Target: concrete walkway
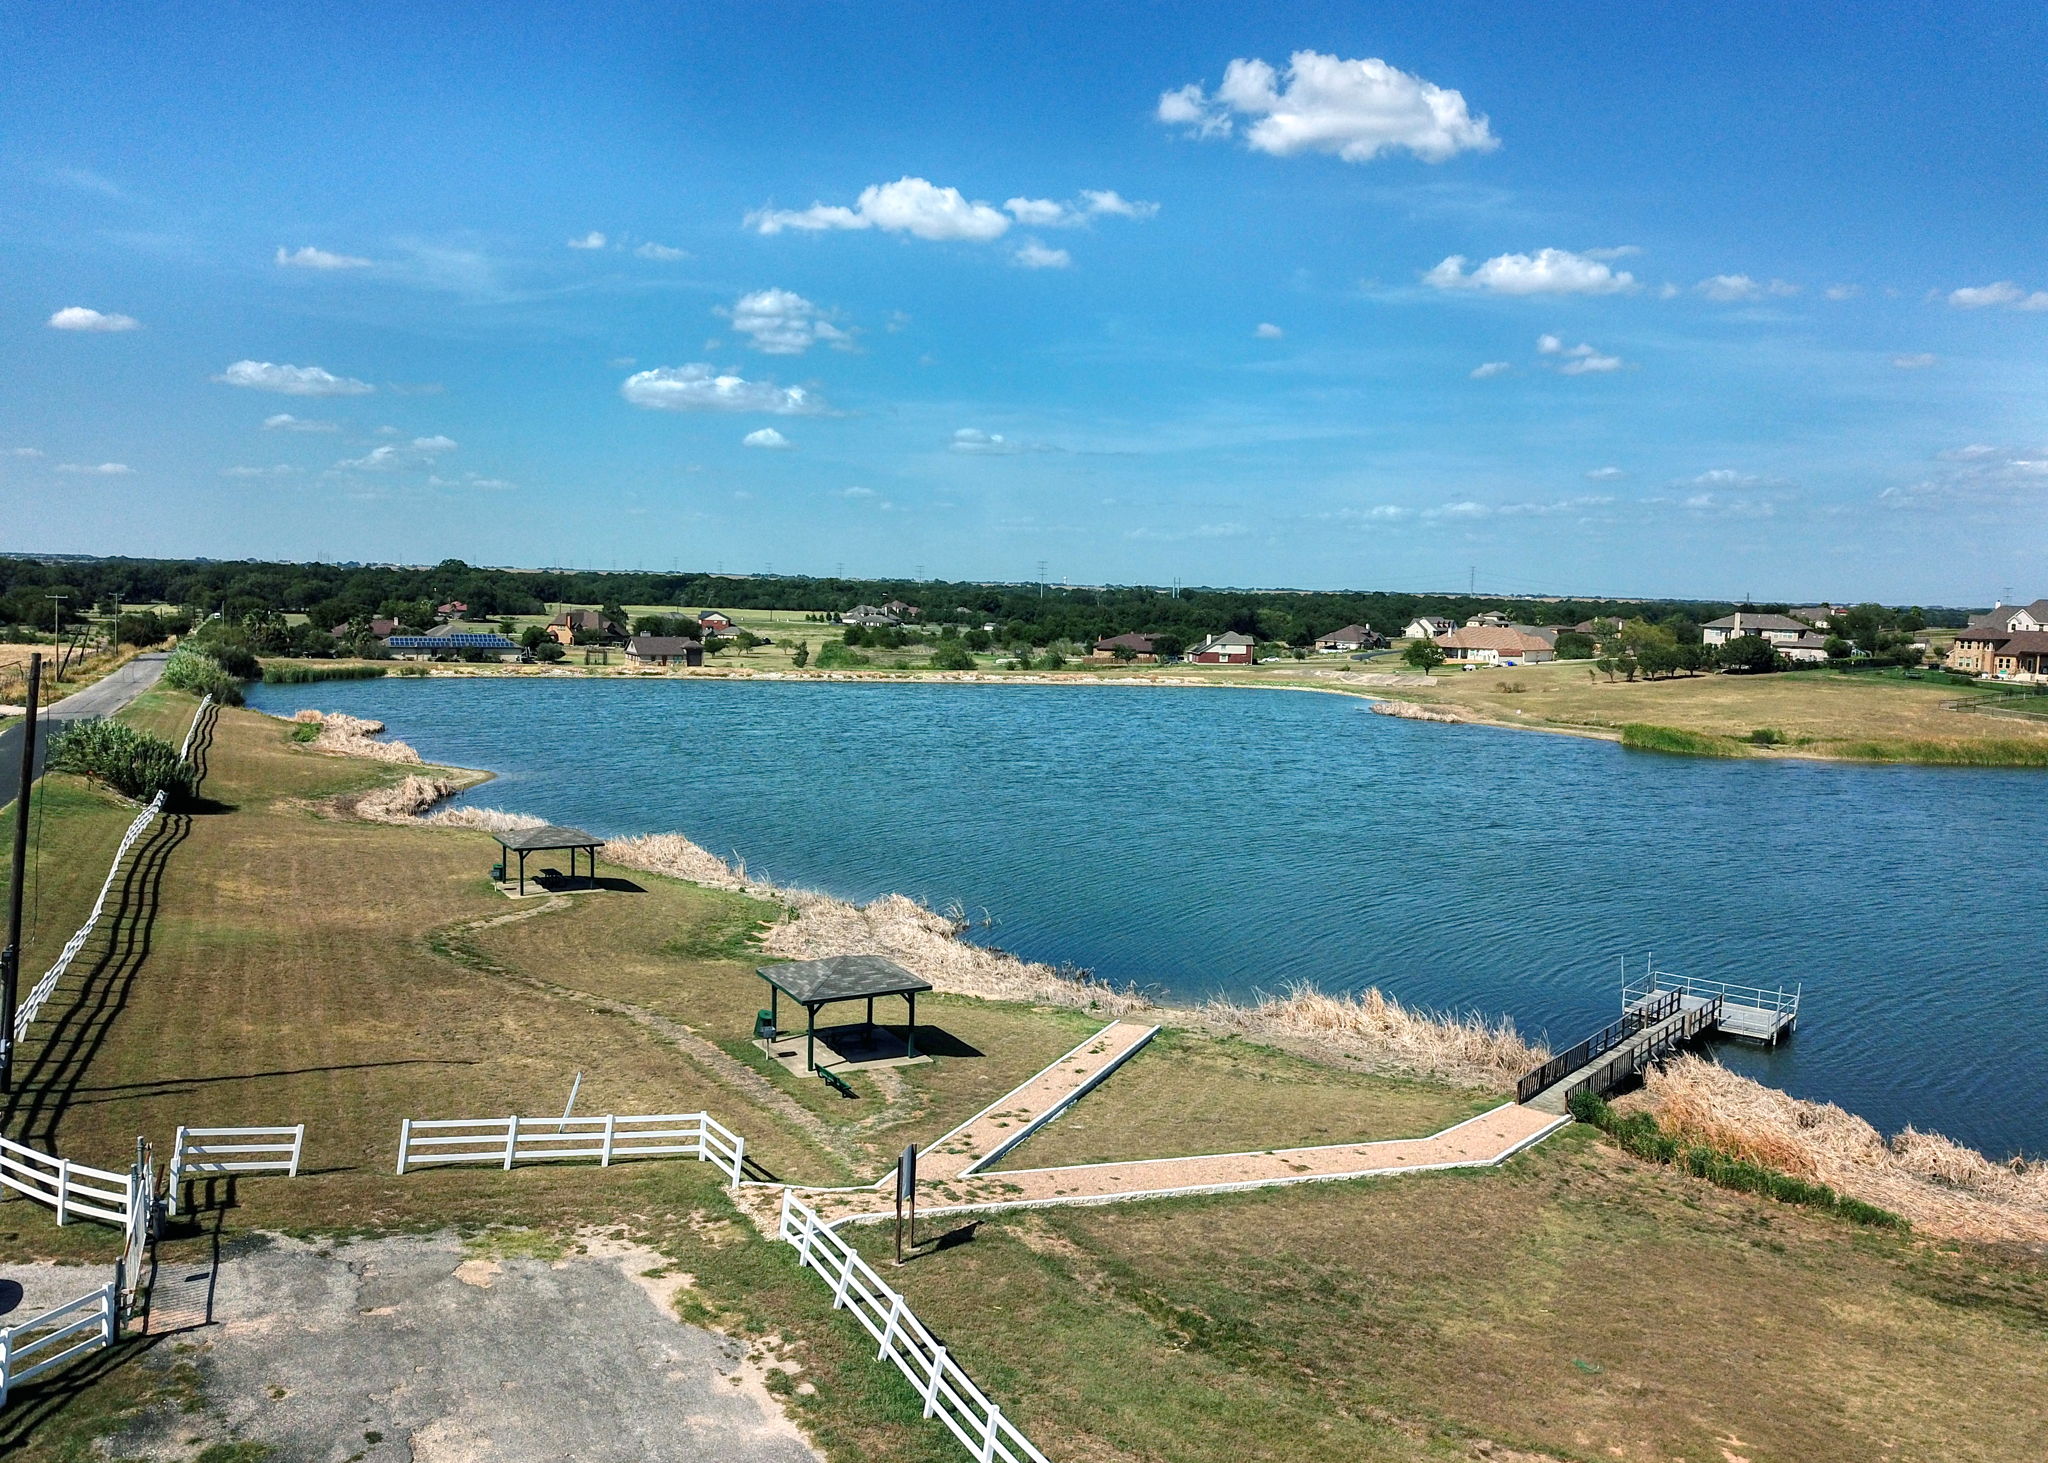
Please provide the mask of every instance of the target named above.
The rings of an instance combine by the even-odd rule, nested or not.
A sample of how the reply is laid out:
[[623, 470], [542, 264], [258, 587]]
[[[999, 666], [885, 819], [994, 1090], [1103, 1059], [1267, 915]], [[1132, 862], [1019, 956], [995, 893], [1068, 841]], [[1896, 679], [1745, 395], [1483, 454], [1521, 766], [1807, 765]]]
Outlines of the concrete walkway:
[[[41, 776], [53, 732], [76, 720], [113, 715], [128, 706], [135, 698], [152, 687], [160, 677], [169, 653], [153, 652], [137, 656], [98, 681], [41, 710], [35, 773]], [[0, 804], [11, 803], [16, 788], [24, 725], [17, 722], [0, 731]]]
[[[1116, 1021], [920, 1154], [918, 1212], [925, 1215], [1249, 1189], [1295, 1183], [1499, 1164], [1569, 1123], [1570, 1118], [1509, 1102], [1431, 1135], [1409, 1139], [992, 1172], [987, 1166], [1068, 1108], [1152, 1039], [1158, 1028]], [[891, 1218], [894, 1213], [893, 1173], [875, 1185], [858, 1189], [791, 1188], [829, 1224]], [[746, 1189], [780, 1192], [782, 1185], [747, 1185]], [[764, 1219], [763, 1206], [744, 1205]]]

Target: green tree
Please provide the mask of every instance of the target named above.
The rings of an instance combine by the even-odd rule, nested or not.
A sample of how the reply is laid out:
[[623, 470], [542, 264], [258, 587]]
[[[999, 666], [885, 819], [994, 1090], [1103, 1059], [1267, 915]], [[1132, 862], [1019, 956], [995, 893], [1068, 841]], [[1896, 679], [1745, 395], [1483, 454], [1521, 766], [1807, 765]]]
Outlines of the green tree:
[[1764, 673], [1777, 671], [1784, 668], [1785, 663], [1772, 644], [1759, 635], [1745, 635], [1728, 640], [1719, 647], [1719, 662], [1723, 669], [1739, 673]]
[[1590, 660], [1596, 656], [1596, 644], [1590, 636], [1574, 631], [1560, 631], [1555, 642], [1555, 652], [1559, 660]]
[[1825, 655], [1832, 661], [1845, 661], [1849, 659], [1854, 648], [1850, 642], [1838, 635], [1829, 635], [1824, 642]]
[[1422, 638], [1410, 642], [1402, 653], [1402, 658], [1406, 664], [1426, 674], [1447, 660], [1446, 654], [1433, 640]]
[[794, 667], [801, 668], [806, 666], [810, 659], [810, 648], [808, 642], [798, 642], [792, 657]]
[[977, 663], [958, 637], [944, 637], [929, 661], [931, 669], [946, 671], [962, 671], [973, 670]]

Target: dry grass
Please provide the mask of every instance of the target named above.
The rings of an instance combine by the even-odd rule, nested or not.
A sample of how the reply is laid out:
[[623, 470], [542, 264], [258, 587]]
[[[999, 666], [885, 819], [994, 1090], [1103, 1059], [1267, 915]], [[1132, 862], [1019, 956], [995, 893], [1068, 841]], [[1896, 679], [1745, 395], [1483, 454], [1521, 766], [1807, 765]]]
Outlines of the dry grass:
[[1296, 987], [1283, 996], [1265, 998], [1251, 1007], [1215, 1001], [1201, 1009], [1210, 1024], [1259, 1041], [1283, 1035], [1372, 1061], [1375, 1065], [1466, 1085], [1498, 1089], [1549, 1058], [1548, 1047], [1523, 1039], [1509, 1019], [1412, 1009], [1371, 987], [1354, 996], [1330, 995], [1308, 987]]
[[381, 741], [375, 740], [385, 729], [384, 723], [340, 713], [327, 713], [306, 709], [296, 713], [292, 721], [303, 724], [318, 724], [321, 730], [309, 745], [318, 751], [401, 764], [419, 764], [422, 760], [416, 750], [402, 741]]
[[1870, 1123], [1836, 1106], [1798, 1100], [1694, 1055], [1684, 1055], [1649, 1075], [1645, 1095], [1661, 1126], [1677, 1137], [1711, 1145], [1760, 1164], [1819, 1181], [1900, 1214], [1928, 1233], [1985, 1242], [2048, 1243], [2048, 1164], [2019, 1161], [2001, 1165], [1944, 1137], [1908, 1128], [1889, 1143]]

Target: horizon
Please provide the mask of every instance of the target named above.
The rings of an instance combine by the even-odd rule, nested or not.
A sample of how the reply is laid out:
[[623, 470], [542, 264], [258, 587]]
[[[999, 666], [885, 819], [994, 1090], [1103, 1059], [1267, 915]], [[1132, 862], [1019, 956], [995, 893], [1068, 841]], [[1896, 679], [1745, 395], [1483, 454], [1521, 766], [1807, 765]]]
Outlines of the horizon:
[[532, 6], [503, 21], [426, 19], [383, 3], [317, 16], [226, 5], [197, 22], [174, 6], [0, 16], [17, 83], [0, 101], [1, 503], [12, 534], [68, 555], [342, 563], [704, 564], [737, 575], [1014, 584], [1443, 585], [1394, 593], [1791, 603], [1816, 599], [1952, 606], [2030, 599], [2042, 550], [2048, 276], [2038, 275], [2042, 138], [2021, 108], [2048, 21], [1980, 5], [1930, 18], [1903, 4], [1815, 17], [1755, 6], [1670, 16], [1606, 6], [1542, 17], [1292, 3], [1250, 17], [1220, 6], [1110, 13], [1073, 4], [985, 9], [968, 26], [936, 25], [922, 7], [694, 16], [642, 3], [611, 8], [602, 24]]

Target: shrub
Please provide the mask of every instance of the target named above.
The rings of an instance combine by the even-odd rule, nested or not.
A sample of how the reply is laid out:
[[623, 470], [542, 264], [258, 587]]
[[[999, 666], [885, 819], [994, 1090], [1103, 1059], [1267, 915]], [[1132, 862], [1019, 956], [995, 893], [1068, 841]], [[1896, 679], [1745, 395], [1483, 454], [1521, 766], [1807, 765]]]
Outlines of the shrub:
[[158, 644], [166, 638], [168, 632], [162, 619], [151, 611], [122, 613], [117, 619], [115, 633], [118, 643], [141, 647]]
[[428, 667], [424, 664], [413, 662], [400, 665], [396, 669], [395, 674], [402, 677], [423, 677], [430, 674]]
[[827, 641], [817, 653], [815, 663], [822, 669], [843, 668], [870, 664], [868, 657], [846, 647], [843, 643]]
[[210, 695], [221, 704], [239, 706], [244, 702], [239, 682], [211, 656], [182, 646], [166, 662], [161, 678], [164, 684], [200, 696]]
[[1748, 739], [1753, 744], [1764, 746], [1773, 746], [1785, 743], [1788, 739], [1785, 734], [1774, 729], [1765, 727], [1753, 729]]
[[119, 721], [88, 720], [69, 727], [54, 738], [49, 766], [87, 776], [130, 798], [146, 800], [165, 790], [173, 800], [189, 799], [197, 787], [193, 771], [169, 742]]
[[959, 671], [974, 670], [976, 661], [957, 637], [949, 637], [943, 640], [929, 661], [931, 669], [945, 671]]

